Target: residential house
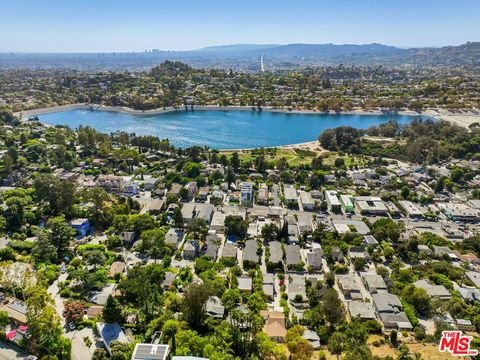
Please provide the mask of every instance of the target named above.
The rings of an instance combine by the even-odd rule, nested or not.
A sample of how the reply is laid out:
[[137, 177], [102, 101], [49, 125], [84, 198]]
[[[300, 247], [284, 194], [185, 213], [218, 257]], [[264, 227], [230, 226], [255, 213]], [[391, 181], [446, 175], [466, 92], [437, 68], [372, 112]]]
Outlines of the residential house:
[[420, 218], [423, 216], [423, 212], [413, 203], [410, 201], [404, 200], [400, 200], [399, 202], [400, 206], [404, 209], [406, 216], [412, 218]]
[[134, 232], [133, 232], [126, 231], [121, 233], [123, 239], [126, 245], [130, 245], [135, 241], [136, 237], [136, 233]]
[[331, 190], [325, 190], [325, 199], [327, 203], [328, 209], [330, 211], [334, 213], [340, 213], [341, 211], [341, 204], [339, 199], [337, 195], [338, 195], [337, 191]]
[[269, 197], [268, 186], [264, 183], [262, 183], [259, 188], [257, 195], [257, 199], [256, 202], [257, 204], [268, 205], [269, 201]]
[[179, 198], [182, 187], [183, 189], [182, 185], [175, 183], [173, 184], [172, 184], [171, 188], [167, 193], [167, 197], [169, 196]]
[[88, 298], [90, 302], [99, 305], [105, 305], [107, 301], [108, 297], [114, 293], [116, 287], [116, 283], [108, 283], [107, 285], [103, 287], [100, 291], [92, 292], [90, 293]]
[[288, 285], [288, 298], [293, 306], [298, 307], [303, 306], [305, 301], [307, 300], [305, 280], [304, 276], [298, 275], [290, 275], [291, 280]]
[[304, 211], [313, 211], [315, 207], [316, 203], [316, 202], [311, 195], [310, 192], [302, 191], [301, 190], [299, 197]]
[[349, 232], [355, 232], [361, 235], [365, 235], [369, 233], [370, 231], [369, 227], [362, 221], [358, 221], [349, 219], [336, 219], [331, 221], [336, 231], [341, 234], [345, 234]]
[[167, 360], [168, 355], [169, 351], [169, 346], [167, 345], [159, 344], [137, 343], [135, 346], [131, 359], [132, 360]]
[[139, 192], [139, 190], [138, 183], [134, 181], [128, 181], [127, 183], [126, 181], [123, 187], [123, 193], [128, 196], [132, 196], [138, 194]]
[[215, 211], [212, 218], [210, 225], [210, 229], [215, 231], [219, 233], [224, 233], [226, 229], [225, 224], [225, 222], [226, 214], [220, 211]]
[[469, 304], [480, 303], [480, 290], [474, 287], [460, 287], [457, 283], [453, 282], [453, 286], [456, 291], [458, 291], [463, 300]]
[[343, 194], [345, 195], [340, 195], [340, 201], [342, 210], [346, 213], [354, 213], [354, 204], [353, 206], [354, 199], [352, 195]]
[[269, 262], [273, 264], [274, 268], [275, 267], [281, 266], [281, 265], [283, 261], [283, 251], [282, 244], [277, 241], [273, 241], [269, 243], [269, 249], [270, 253], [269, 258]]
[[413, 284], [415, 287], [420, 288], [425, 290], [429, 296], [437, 298], [441, 300], [446, 300], [451, 299], [451, 295], [447, 288], [444, 287], [446, 286], [440, 285], [433, 285], [422, 279], [415, 282]]
[[357, 317], [363, 320], [375, 320], [376, 318], [375, 312], [373, 306], [373, 304], [369, 302], [357, 301], [352, 301], [348, 302], [348, 308], [350, 315], [352, 319]]
[[262, 285], [263, 291], [267, 298], [271, 301], [273, 301], [275, 294], [275, 289], [274, 285], [275, 281], [275, 276], [272, 274], [264, 274], [263, 278], [263, 282]]
[[454, 253], [457, 257], [460, 260], [464, 262], [476, 265], [480, 265], [480, 261], [479, 257], [475, 254], [471, 252], [463, 254], [462, 254], [458, 251], [454, 251]]
[[242, 217], [242, 219], [246, 220], [246, 209], [242, 207], [236, 206], [224, 206], [222, 209], [226, 216], [238, 216]]
[[93, 305], [89, 307], [88, 308], [86, 311], [86, 315], [88, 319], [94, 319], [98, 317], [101, 317], [103, 313], [103, 306], [97, 305]]
[[115, 323], [96, 323], [98, 333], [108, 353], [112, 355], [110, 347], [111, 342], [116, 341], [126, 343], [130, 342], [122, 330], [119, 324], [115, 322]]
[[455, 203], [450, 202], [446, 203], [439, 203], [438, 205], [441, 210], [451, 221], [468, 222], [477, 222], [480, 218], [480, 212], [479, 210], [464, 203]]
[[237, 261], [237, 249], [233, 243], [225, 243], [221, 251], [221, 259], [230, 264], [235, 265]]
[[298, 203], [297, 191], [296, 190], [292, 185], [285, 184], [284, 187], [284, 192], [285, 204], [288, 206], [296, 206]]
[[200, 202], [204, 202], [207, 200], [209, 192], [209, 188], [208, 186], [204, 186], [199, 188], [198, 193], [196, 197], [196, 201]]
[[183, 239], [184, 235], [184, 234], [183, 230], [174, 228], [170, 228], [165, 235], [165, 243], [171, 245], [176, 250], [179, 244]]
[[241, 203], [248, 202], [254, 203], [253, 202], [254, 198], [253, 197], [253, 183], [249, 182], [243, 182], [241, 186], [241, 193], [240, 200], [241, 198]]
[[304, 213], [299, 213], [297, 216], [297, 223], [298, 229], [300, 234], [304, 234], [313, 231], [313, 227], [311, 218], [310, 214]]
[[210, 198], [210, 202], [215, 199], [219, 199], [221, 204], [223, 202], [225, 195], [222, 190], [214, 190], [211, 195]]
[[87, 235], [90, 229], [90, 224], [88, 219], [82, 218], [75, 218], [77, 219], [73, 219], [69, 222], [69, 226], [76, 230], [80, 237], [83, 237]]
[[0, 304], [0, 311], [3, 311], [7, 313], [10, 320], [18, 325], [23, 325], [27, 324], [27, 307], [25, 303], [19, 300], [15, 299], [11, 299], [5, 304]]
[[225, 311], [225, 308], [222, 303], [220, 299], [216, 296], [210, 296], [205, 305], [206, 314], [209, 316], [213, 318], [219, 319], [223, 319]]
[[185, 187], [187, 191], [187, 196], [189, 200], [193, 199], [194, 198], [197, 191], [197, 185], [195, 181], [189, 181], [185, 186]]
[[290, 270], [300, 271], [303, 270], [303, 262], [301, 258], [300, 251], [300, 247], [297, 245], [286, 245], [285, 247], [286, 261], [287, 269]]
[[124, 180], [121, 176], [109, 175], [101, 175], [97, 178], [96, 182], [98, 186], [103, 188], [110, 192], [119, 193], [123, 192], [124, 186]]
[[166, 272], [165, 275], [165, 277], [162, 283], [162, 286], [164, 290], [168, 290], [174, 283], [175, 277], [176, 279], [176, 274], [175, 274], [171, 272]]
[[219, 244], [221, 240], [215, 236], [209, 238], [207, 237], [203, 250], [203, 255], [207, 257], [212, 261], [216, 261], [218, 253], [219, 245]]
[[366, 288], [370, 293], [371, 294], [382, 292], [387, 292], [388, 289], [386, 284], [384, 280], [380, 275], [374, 274], [365, 274], [362, 276], [363, 282]]
[[347, 253], [350, 259], [352, 260], [358, 258], [360, 258], [365, 259], [368, 263], [370, 260], [370, 256], [366, 250], [362, 247], [352, 246], [354, 247], [349, 248]]
[[332, 254], [331, 254], [334, 261], [340, 263], [345, 263], [345, 258], [343, 252], [337, 247], [332, 247], [331, 252], [332, 250]]
[[177, 208], [179, 208], [179, 205], [175, 203], [172, 203], [168, 205], [166, 212], [168, 216], [173, 217]]
[[183, 254], [183, 258], [187, 260], [194, 260], [198, 255], [198, 241], [194, 240], [190, 240], [184, 245]]
[[448, 247], [444, 246], [438, 246], [434, 245], [432, 246], [434, 255], [439, 258], [447, 258], [451, 260], [456, 260], [457, 258], [455, 252]]
[[252, 290], [252, 278], [242, 276], [237, 278], [238, 282], [238, 289], [241, 291], [247, 292], [251, 292]]
[[296, 220], [294, 224], [288, 224], [287, 226], [288, 236], [294, 238], [298, 238], [299, 232], [298, 227], [296, 222]]
[[303, 333], [302, 337], [309, 342], [312, 346], [314, 350], [316, 350], [320, 349], [320, 338], [316, 331], [311, 330], [307, 328], [306, 328]]
[[324, 180], [326, 184], [334, 184], [336, 182], [336, 178], [334, 174], [327, 174], [324, 176]]
[[284, 342], [287, 331], [285, 323], [285, 317], [284, 313], [279, 311], [265, 310], [261, 310], [260, 315], [265, 319], [265, 324], [263, 328], [263, 332], [265, 332], [270, 339], [276, 342], [280, 343]]
[[158, 215], [162, 213], [165, 209], [166, 204], [166, 200], [164, 199], [162, 199], [152, 198], [148, 206], [148, 211], [153, 215]]
[[256, 240], [247, 240], [245, 243], [245, 247], [244, 247], [242, 255], [243, 265], [245, 267], [254, 267], [260, 262], [260, 258], [258, 254], [258, 245]]
[[402, 304], [398, 296], [393, 294], [387, 293], [378, 293], [372, 295], [373, 301], [374, 306], [386, 330], [387, 329], [406, 330], [410, 330], [413, 328], [408, 318], [403, 310]]
[[426, 245], [422, 244], [419, 244], [417, 247], [419, 254], [425, 256], [431, 256], [433, 255], [433, 251]]
[[370, 235], [366, 235], [365, 237], [364, 235], [364, 243], [366, 247], [377, 247], [379, 244], [377, 240], [376, 240], [374, 236]]
[[143, 187], [145, 191], [150, 191], [154, 190], [155, 186], [159, 179], [151, 177], [149, 178], [144, 180], [143, 183]]
[[388, 210], [383, 201], [379, 197], [363, 196], [358, 196], [354, 198], [355, 206], [359, 212], [363, 215], [386, 216], [388, 215]]
[[204, 220], [207, 225], [209, 225], [212, 219], [215, 208], [212, 204], [206, 203], [184, 203], [181, 211], [184, 222], [187, 223], [194, 219], [198, 218]]
[[350, 274], [346, 274], [348, 275], [337, 275], [337, 279], [338, 285], [343, 294], [346, 298], [355, 299], [363, 299], [359, 285], [358, 285], [354, 276]]
[[306, 254], [307, 256], [307, 262], [308, 268], [312, 270], [314, 272], [321, 272], [323, 269], [323, 264], [322, 260], [323, 254], [323, 250], [320, 248], [316, 248]]
[[117, 274], [121, 274], [125, 271], [126, 267], [126, 264], [123, 262], [119, 261], [115, 261], [110, 265], [109, 274], [110, 277], [114, 277]]

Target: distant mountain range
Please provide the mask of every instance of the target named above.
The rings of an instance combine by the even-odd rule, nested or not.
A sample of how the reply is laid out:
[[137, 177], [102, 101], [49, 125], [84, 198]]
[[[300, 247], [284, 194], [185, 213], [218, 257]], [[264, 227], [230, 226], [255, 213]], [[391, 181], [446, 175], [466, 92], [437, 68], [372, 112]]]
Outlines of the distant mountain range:
[[383, 54], [401, 51], [401, 49], [391, 46], [375, 43], [362, 45], [350, 44], [337, 45], [335, 44], [300, 44], [274, 45], [267, 45], [245, 44], [216, 46], [206, 47], [192, 52], [202, 52], [244, 55], [249, 55], [262, 53], [266, 55], [274, 56], [293, 57], [316, 57], [335, 56], [353, 54], [360, 54], [379, 53]]
[[437, 48], [415, 48], [405, 49], [376, 43], [360, 45], [352, 44], [337, 45], [333, 44], [298, 44], [276, 45], [265, 45], [245, 44], [208, 47], [189, 52], [193, 54], [209, 54], [210, 56], [223, 57], [249, 58], [253, 56], [258, 56], [262, 54], [271, 61], [291, 61], [305, 63], [309, 62], [330, 64], [379, 65], [439, 65], [448, 66], [457, 65], [480, 66], [480, 42], [469, 42], [458, 46], [448, 46]]
[[437, 48], [415, 48], [405, 49], [376, 43], [359, 45], [351, 44], [338, 45], [334, 44], [298, 44], [276, 45], [243, 44], [216, 46], [212, 46], [190, 51], [165, 51], [125, 53], [72, 53], [64, 54], [0, 53], [0, 70], [26, 68], [70, 68], [90, 71], [107, 70], [147, 70], [165, 60], [179, 60], [195, 67], [210, 67], [241, 70], [258, 71], [260, 55], [264, 55], [266, 69], [294, 68], [299, 66], [320, 65], [372, 65], [395, 66], [442, 66], [446, 67], [461, 66], [480, 68], [480, 42], [470, 42], [457, 46], [448, 46]]

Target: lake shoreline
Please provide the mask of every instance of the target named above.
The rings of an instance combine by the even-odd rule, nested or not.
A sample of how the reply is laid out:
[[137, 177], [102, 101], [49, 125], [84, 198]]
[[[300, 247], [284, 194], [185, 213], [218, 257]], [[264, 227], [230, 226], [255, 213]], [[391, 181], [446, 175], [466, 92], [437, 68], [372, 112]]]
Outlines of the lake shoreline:
[[263, 107], [259, 111], [257, 107], [249, 106], [227, 106], [205, 105], [195, 105], [192, 111], [189, 105], [186, 110], [184, 106], [176, 108], [170, 107], [158, 109], [142, 110], [137, 110], [126, 107], [110, 106], [95, 104], [86, 104], [78, 103], [76, 104], [62, 105], [44, 108], [34, 109], [15, 113], [15, 115], [20, 116], [25, 120], [31, 117], [51, 113], [73, 110], [88, 110], [97, 111], [118, 112], [127, 114], [148, 116], [173, 112], [194, 111], [247, 111], [281, 113], [327, 115], [341, 114], [346, 115], [396, 115], [419, 116], [425, 115], [430, 116], [424, 112], [419, 112], [408, 110], [404, 110], [396, 112], [383, 111], [379, 110], [362, 110], [358, 109], [347, 111], [326, 111], [286, 109], [281, 109], [270, 107]]
[[[281, 109], [270, 107], [264, 107], [259, 111], [257, 107], [247, 106], [227, 106], [205, 105], [195, 105], [192, 111], [249, 111], [279, 113], [329, 115], [337, 114], [342, 115], [395, 115], [418, 116], [428, 116], [436, 119], [450, 122], [459, 126], [467, 128], [473, 123], [480, 123], [480, 111], [476, 109], [466, 110], [451, 111], [443, 109], [429, 109], [419, 112], [411, 110], [393, 111], [356, 109], [348, 111], [326, 111], [286, 109]], [[141, 115], [145, 116], [162, 114], [166, 113], [186, 111], [184, 106], [176, 108], [170, 107], [146, 110], [137, 110], [126, 107], [114, 106], [109, 106], [94, 104], [77, 103], [73, 104], [56, 106], [29, 110], [15, 113], [15, 115], [20, 116], [25, 120], [36, 115], [40, 115], [63, 111], [84, 109], [96, 111], [105, 111], [116, 112], [134, 115]], [[191, 111], [189, 106], [187, 111]]]
[[[423, 116], [428, 116], [440, 120], [444, 120], [466, 128], [474, 122], [480, 122], [480, 114], [474, 110], [473, 111], [456, 113], [440, 109], [429, 109], [422, 112], [407, 110], [395, 112], [390, 112], [378, 110], [374, 110], [368, 111], [360, 109], [350, 110], [352, 111], [326, 112], [310, 110], [300, 110], [278, 109], [263, 106], [262, 110], [248, 106], [216, 106], [212, 105], [198, 106], [194, 106], [193, 110], [183, 107], [175, 108], [171, 107], [167, 108], [147, 110], [143, 111], [124, 107], [116, 107], [93, 104], [78, 103], [73, 104], [49, 107], [36, 109], [15, 113], [15, 115], [20, 116], [25, 121], [35, 116], [73, 110], [89, 110], [96, 111], [115, 112], [134, 115], [147, 116], [155, 115], [174, 112], [217, 111], [238, 111], [263, 112], [289, 114], [334, 115], [383, 115]], [[284, 145], [270, 146], [270, 148], [282, 148], [287, 149], [302, 148], [320, 151], [317, 147], [319, 141], [313, 140], [308, 142], [288, 144]], [[249, 151], [257, 148], [239, 148], [237, 149], [218, 149], [218, 151]]]

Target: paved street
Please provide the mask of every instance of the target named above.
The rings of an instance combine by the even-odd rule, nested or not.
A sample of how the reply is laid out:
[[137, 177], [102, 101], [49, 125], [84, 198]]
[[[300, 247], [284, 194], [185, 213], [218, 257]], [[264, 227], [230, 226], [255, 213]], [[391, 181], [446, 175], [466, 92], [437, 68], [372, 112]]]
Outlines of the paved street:
[[3, 343], [5, 342], [0, 341], [0, 360], [8, 360], [21, 359], [25, 359], [28, 355], [24, 353], [19, 349], [9, 344]]

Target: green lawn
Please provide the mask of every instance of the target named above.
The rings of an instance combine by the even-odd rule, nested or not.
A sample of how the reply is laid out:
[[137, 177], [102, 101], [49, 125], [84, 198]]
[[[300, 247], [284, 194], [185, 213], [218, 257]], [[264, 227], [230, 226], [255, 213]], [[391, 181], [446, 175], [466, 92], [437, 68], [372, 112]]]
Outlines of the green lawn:
[[[265, 150], [265, 156], [266, 160], [270, 162], [275, 162], [284, 157], [287, 161], [290, 166], [306, 165], [310, 164], [312, 160], [316, 155], [316, 153], [308, 151], [301, 149], [276, 149], [272, 150]], [[254, 160], [259, 154], [256, 153], [259, 151], [251, 150], [243, 150], [238, 152], [240, 160], [243, 162], [249, 162]], [[228, 152], [221, 152], [226, 155], [229, 160], [233, 152]]]

